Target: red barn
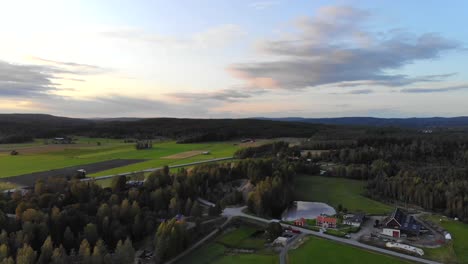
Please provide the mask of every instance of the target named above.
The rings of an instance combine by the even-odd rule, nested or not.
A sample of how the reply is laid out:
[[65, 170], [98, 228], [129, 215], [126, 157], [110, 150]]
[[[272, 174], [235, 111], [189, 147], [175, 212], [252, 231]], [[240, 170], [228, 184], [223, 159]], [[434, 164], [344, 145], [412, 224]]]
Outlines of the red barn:
[[318, 216], [316, 220], [317, 227], [318, 226], [320, 226], [326, 228], [336, 228], [337, 224], [337, 219], [333, 217], [323, 216]]
[[305, 226], [306, 220], [305, 218], [299, 218], [301, 219], [296, 219], [294, 223], [296, 226], [303, 226], [301, 227]]

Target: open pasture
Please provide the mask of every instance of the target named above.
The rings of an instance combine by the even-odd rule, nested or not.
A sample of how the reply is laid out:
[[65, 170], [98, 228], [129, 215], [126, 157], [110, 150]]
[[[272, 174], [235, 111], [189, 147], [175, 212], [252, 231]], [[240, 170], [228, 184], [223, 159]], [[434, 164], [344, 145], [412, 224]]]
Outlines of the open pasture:
[[[100, 170], [90, 170], [89, 176], [98, 176], [121, 173], [159, 167], [166, 165], [174, 165], [232, 156], [236, 150], [242, 148], [232, 142], [218, 142], [183, 144], [178, 144], [174, 141], [158, 142], [153, 142], [153, 148], [145, 150], [136, 150], [134, 143], [124, 143], [120, 140], [106, 139], [101, 139], [79, 138], [76, 144], [52, 145], [45, 145], [37, 141], [34, 146], [24, 146], [24, 144], [13, 145], [9, 144], [7, 147], [0, 145], [0, 149], [17, 149], [14, 147], [20, 147], [36, 149], [43, 149], [48, 151], [23, 151], [19, 148], [19, 155], [15, 156], [11, 156], [8, 152], [0, 152], [0, 178], [10, 177], [71, 167], [82, 167], [85, 165], [91, 165], [95, 163], [114, 160], [137, 160], [142, 162], [135, 163], [133, 162], [105, 168], [101, 166]], [[199, 153], [202, 151], [209, 151], [209, 155], [200, 155], [192, 156], [195, 152]], [[190, 156], [185, 153], [192, 153]]]
[[380, 202], [376, 201], [364, 196], [365, 190], [365, 182], [356, 180], [340, 178], [305, 175], [298, 175], [295, 179], [294, 183], [295, 193], [295, 200], [300, 201], [323, 202], [328, 204], [336, 209], [340, 204], [350, 212], [363, 211], [369, 214], [385, 214], [391, 211], [392, 208]]
[[[279, 254], [264, 247], [265, 241], [263, 237], [255, 236], [258, 232], [256, 228], [248, 226], [241, 226], [222, 235], [215, 240], [197, 249], [177, 262], [177, 264], [187, 263], [200, 264], [229, 264], [240, 263], [263, 264], [275, 264], [279, 263]], [[254, 251], [250, 253], [240, 253], [235, 251], [239, 249], [249, 249]]]

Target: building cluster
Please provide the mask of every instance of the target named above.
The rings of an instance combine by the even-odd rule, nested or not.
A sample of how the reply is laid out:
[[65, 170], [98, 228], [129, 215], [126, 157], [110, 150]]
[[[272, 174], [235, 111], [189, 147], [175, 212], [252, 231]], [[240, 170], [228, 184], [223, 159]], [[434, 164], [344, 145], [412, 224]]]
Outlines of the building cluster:
[[420, 233], [423, 226], [411, 215], [406, 214], [402, 209], [396, 208], [388, 218], [386, 219], [382, 233], [384, 235], [390, 236], [392, 237], [399, 238], [403, 236], [418, 236]]

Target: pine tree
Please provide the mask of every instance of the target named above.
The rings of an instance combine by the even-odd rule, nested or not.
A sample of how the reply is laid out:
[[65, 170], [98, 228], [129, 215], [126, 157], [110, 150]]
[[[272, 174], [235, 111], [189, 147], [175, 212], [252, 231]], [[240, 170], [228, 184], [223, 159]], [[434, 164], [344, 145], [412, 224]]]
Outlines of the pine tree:
[[15, 264], [15, 263], [12, 257], [8, 257], [8, 258], [3, 259], [0, 263], [1, 264]]
[[115, 263], [124, 264], [133, 262], [135, 257], [135, 251], [129, 238], [127, 238], [124, 243], [120, 239], [116, 247], [115, 254]]
[[45, 264], [50, 263], [51, 258], [53, 253], [53, 244], [52, 240], [50, 236], [48, 236], [46, 240], [44, 242], [41, 248], [41, 253], [39, 258], [38, 261], [39, 264]]
[[8, 233], [4, 230], [2, 228], [2, 230], [0, 234], [0, 244], [8, 244]]
[[28, 244], [24, 244], [23, 247], [18, 250], [16, 259], [16, 263], [19, 264], [33, 264], [36, 262], [36, 258], [37, 254]]
[[82, 263], [86, 264], [90, 264], [91, 262], [91, 251], [89, 243], [86, 239], [83, 239], [80, 245], [78, 255], [81, 257]]
[[51, 259], [52, 259], [52, 264], [67, 264], [68, 259], [65, 250], [61, 244], [60, 247], [54, 249]]
[[91, 246], [94, 246], [98, 239], [98, 233], [96, 225], [91, 223], [88, 223], [84, 228], [84, 235], [85, 239], [89, 242]]
[[9, 252], [8, 245], [6, 244], [1, 244], [0, 247], [0, 261], [4, 260], [4, 259], [8, 258]]
[[94, 264], [102, 264], [104, 261], [104, 259], [99, 247], [96, 245], [93, 250], [93, 254], [91, 256], [91, 263]]
[[75, 246], [74, 243], [74, 237], [73, 233], [70, 228], [68, 225], [65, 231], [63, 239], [63, 244], [65, 248], [68, 252]]

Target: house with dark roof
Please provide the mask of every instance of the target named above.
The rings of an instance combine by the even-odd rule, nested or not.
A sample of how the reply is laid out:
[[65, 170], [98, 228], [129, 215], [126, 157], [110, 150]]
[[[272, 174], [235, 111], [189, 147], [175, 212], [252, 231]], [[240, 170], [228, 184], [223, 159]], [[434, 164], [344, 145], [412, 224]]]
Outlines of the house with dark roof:
[[360, 227], [362, 223], [364, 220], [365, 215], [362, 213], [355, 213], [357, 214], [347, 215], [343, 220], [343, 224], [352, 226], [356, 227]]
[[402, 233], [409, 235], [417, 236], [420, 233], [422, 226], [419, 222], [417, 222], [413, 216], [406, 214], [401, 208], [396, 208], [392, 213], [385, 223], [383, 231], [383, 234], [386, 235], [398, 238], [400, 237]]

